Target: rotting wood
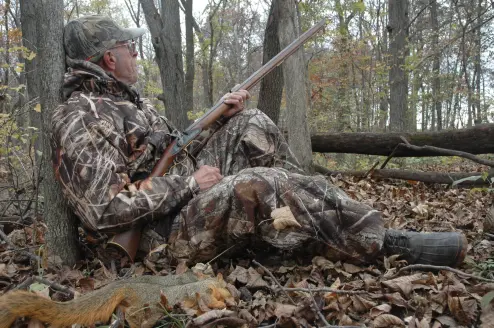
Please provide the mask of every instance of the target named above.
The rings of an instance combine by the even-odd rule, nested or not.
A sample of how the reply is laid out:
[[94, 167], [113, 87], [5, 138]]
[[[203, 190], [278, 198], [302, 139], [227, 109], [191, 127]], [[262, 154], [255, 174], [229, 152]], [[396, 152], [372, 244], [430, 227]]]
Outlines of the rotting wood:
[[[437, 147], [466, 152], [473, 154], [483, 154], [494, 153], [494, 124], [481, 124], [471, 128], [455, 130], [444, 130], [437, 132], [425, 132], [407, 133], [403, 132], [383, 133], [373, 133], [369, 132], [353, 133], [319, 133], [311, 135], [312, 149], [315, 152], [332, 153], [350, 153], [387, 156], [392, 153], [395, 147], [404, 141], [399, 137], [403, 137], [410, 143], [417, 146], [428, 146]], [[400, 147], [392, 157], [415, 157], [438, 156], [436, 152], [426, 149], [419, 151], [408, 150]]]
[[[456, 181], [470, 177], [478, 176], [482, 176], [483, 172], [475, 172], [471, 173], [461, 172], [451, 172], [447, 173], [439, 172], [430, 172], [414, 171], [394, 169], [376, 169], [368, 176], [379, 179], [396, 179], [418, 181], [428, 183], [434, 183], [451, 185]], [[346, 176], [365, 177], [368, 171], [359, 171], [355, 170], [345, 171], [332, 171], [318, 165], [313, 166], [317, 172], [326, 175], [335, 176], [339, 174]], [[481, 178], [474, 181], [464, 181], [456, 185], [458, 186], [484, 186], [489, 185], [489, 179], [491, 182], [494, 178], [494, 170], [490, 170], [485, 180]]]

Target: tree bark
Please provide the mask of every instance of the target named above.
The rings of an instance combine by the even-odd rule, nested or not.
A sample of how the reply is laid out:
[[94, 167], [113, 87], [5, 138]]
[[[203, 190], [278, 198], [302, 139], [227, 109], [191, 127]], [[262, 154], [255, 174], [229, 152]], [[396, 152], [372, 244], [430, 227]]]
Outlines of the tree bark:
[[[433, 60], [433, 81], [432, 90], [434, 102], [434, 109], [436, 113], [437, 125], [437, 130], [439, 131], [443, 129], [442, 110], [441, 83], [440, 78], [440, 53], [436, 48], [435, 54]], [[432, 30], [432, 42], [435, 47], [439, 47], [439, 35], [438, 12], [437, 7], [438, 5], [436, 0], [431, 0], [430, 5], [430, 11]]]
[[[304, 170], [310, 171], [312, 162], [312, 154], [310, 146], [310, 137], [307, 119], [308, 101], [307, 97], [306, 70], [303, 48], [301, 47], [283, 63], [283, 71], [287, 109], [286, 121], [288, 136], [288, 142], [291, 148]], [[279, 29], [280, 47], [285, 47], [298, 37], [299, 31], [299, 25], [296, 9], [297, 3], [293, 0], [285, 0], [280, 3], [281, 12]]]
[[407, 108], [408, 82], [407, 73], [405, 67], [405, 62], [408, 52], [407, 46], [408, 28], [408, 0], [389, 0], [389, 24], [388, 28], [389, 36], [389, 42], [390, 64], [391, 68], [389, 73], [390, 93], [390, 129], [393, 131], [404, 131], [410, 129], [410, 119]]
[[[26, 97], [28, 101], [32, 101], [33, 108], [39, 101], [39, 90], [37, 73], [38, 51], [36, 44], [38, 38], [38, 34], [36, 26], [37, 16], [37, 5], [38, 1], [34, 0], [25, 0], [20, 2], [22, 38], [23, 46], [36, 54], [32, 61], [26, 60], [25, 65], [25, 72], [27, 88], [27, 93]], [[41, 130], [41, 113], [30, 109], [29, 113], [30, 125], [35, 127]], [[41, 150], [41, 138], [38, 136], [35, 141], [35, 150]]]
[[[395, 169], [378, 169], [370, 172], [366, 171], [332, 171], [320, 166], [316, 166], [316, 172], [326, 175], [336, 175], [340, 174], [346, 176], [365, 177], [367, 176], [378, 179], [396, 179], [418, 181], [426, 183], [431, 183], [446, 184], [450, 185], [454, 182], [465, 178], [482, 176], [482, 172], [469, 173], [461, 172], [444, 173], [442, 172], [427, 172], [411, 171]], [[460, 186], [484, 186], [489, 184], [488, 180], [492, 180], [494, 177], [494, 171], [490, 170], [485, 180], [481, 178], [474, 180], [467, 180], [456, 185]]]
[[151, 35], [152, 41], [156, 54], [156, 59], [160, 72], [161, 80], [164, 90], [164, 103], [167, 117], [170, 118], [178, 129], [184, 129], [189, 123], [185, 107], [185, 89], [181, 40], [179, 3], [175, 0], [161, 0], [162, 12], [161, 16], [155, 6], [153, 0], [140, 0], [142, 7]]
[[[479, 154], [494, 153], [494, 124], [482, 124], [471, 128], [456, 130], [444, 130], [440, 132], [390, 133], [336, 133], [314, 134], [311, 136], [312, 146], [312, 151], [317, 152], [350, 153], [376, 155], [388, 156], [398, 144], [403, 143], [401, 136], [405, 137], [411, 145], [420, 146], [431, 146], [467, 152], [473, 154]], [[412, 151], [399, 148], [393, 156], [398, 157], [413, 157], [436, 156], [438, 154], [428, 151]]]
[[186, 62], [185, 85], [185, 108], [186, 112], [194, 109], [193, 99], [194, 91], [195, 64], [194, 57], [194, 43], [193, 20], [194, 20], [192, 11], [193, 7], [193, 0], [185, 0], [185, 18], [186, 40]]
[[[282, 65], [279, 65], [268, 75], [261, 81], [258, 104], [257, 107], [265, 113], [277, 124], [279, 123], [280, 109], [283, 91], [283, 74]], [[280, 10], [280, 0], [273, 0], [271, 4], [270, 10], [266, 26], [263, 44], [263, 65], [281, 51], [278, 34], [279, 26], [279, 19], [281, 15]]]
[[63, 81], [65, 57], [63, 46], [63, 0], [36, 0], [39, 5], [36, 12], [38, 37], [39, 61], [39, 87], [42, 112], [41, 118], [42, 122], [42, 134], [43, 156], [42, 174], [43, 178], [42, 185], [42, 190], [44, 198], [44, 218], [48, 228], [47, 246], [50, 254], [58, 255], [64, 264], [72, 266], [77, 260], [79, 255], [78, 240], [77, 219], [68, 208], [64, 200], [60, 187], [56, 181], [50, 160], [51, 148], [50, 142], [52, 110], [61, 103], [61, 90]]

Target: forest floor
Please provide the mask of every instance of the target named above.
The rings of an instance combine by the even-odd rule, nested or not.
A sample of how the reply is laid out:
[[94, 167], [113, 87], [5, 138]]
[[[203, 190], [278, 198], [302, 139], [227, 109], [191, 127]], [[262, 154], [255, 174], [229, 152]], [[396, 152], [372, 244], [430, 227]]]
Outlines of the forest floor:
[[[428, 185], [412, 181], [359, 179], [335, 177], [329, 179], [355, 199], [366, 203], [383, 212], [386, 227], [419, 231], [462, 231], [467, 235], [469, 247], [466, 259], [457, 272], [446, 269], [439, 270], [431, 268], [404, 269], [408, 264], [394, 257], [381, 257], [372, 265], [332, 262], [325, 258], [317, 256], [304, 262], [289, 256], [275, 262], [268, 258], [259, 265], [248, 256], [236, 258], [219, 258], [212, 261], [209, 269], [215, 275], [221, 274], [224, 279], [240, 291], [235, 304], [228, 307], [253, 327], [259, 326], [282, 327], [361, 326], [372, 327], [494, 327], [494, 306], [490, 301], [494, 296], [494, 259], [493, 255], [494, 235], [484, 231], [483, 221], [489, 208], [494, 204], [494, 186], [483, 188], [455, 188], [439, 185]], [[131, 264], [124, 258], [106, 259], [98, 255], [100, 248], [94, 245], [94, 240], [81, 233], [85, 259], [72, 269], [55, 264], [31, 265], [28, 257], [20, 249], [35, 253], [42, 251], [46, 229], [42, 222], [36, 221], [23, 226], [3, 222], [3, 230], [9, 237], [10, 247], [6, 242], [0, 243], [0, 290], [4, 292], [26, 282], [29, 277], [36, 276], [45, 279], [31, 284], [31, 290], [50, 298], [63, 301], [67, 299], [62, 286], [76, 293], [87, 293], [123, 276], [155, 274], [162, 275], [185, 271], [186, 267], [172, 266], [159, 250], [147, 256], [144, 261]], [[424, 171], [446, 171], [481, 172], [486, 168], [463, 160], [419, 166]], [[195, 308], [189, 303], [185, 302], [175, 307], [178, 312], [201, 314], [209, 311], [206, 304]], [[171, 314], [161, 322], [160, 327], [177, 325], [177, 321], [170, 321]], [[293, 287], [302, 290], [286, 292], [278, 286]], [[321, 291], [322, 287], [336, 289], [340, 292]], [[193, 270], [203, 269], [197, 266]]]

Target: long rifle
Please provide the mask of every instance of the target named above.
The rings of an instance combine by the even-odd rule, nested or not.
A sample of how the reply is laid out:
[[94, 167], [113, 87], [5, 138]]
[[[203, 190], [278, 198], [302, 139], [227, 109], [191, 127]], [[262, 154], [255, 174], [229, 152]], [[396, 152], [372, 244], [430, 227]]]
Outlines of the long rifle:
[[[176, 156], [193, 141], [202, 132], [221, 117], [231, 106], [222, 102], [219, 102], [211, 108], [199, 119], [187, 128], [180, 137], [175, 139], [168, 145], [160, 159], [153, 169], [149, 177], [157, 177], [164, 176], [172, 164]], [[241, 84], [237, 85], [232, 91], [233, 92], [240, 90], [251, 90], [265, 76], [301, 47], [305, 42], [326, 25], [326, 19], [323, 19], [299, 37], [264, 65]], [[109, 243], [122, 249], [129, 257], [133, 261], [139, 245], [141, 234], [141, 228], [133, 228], [122, 233], [115, 235]]]

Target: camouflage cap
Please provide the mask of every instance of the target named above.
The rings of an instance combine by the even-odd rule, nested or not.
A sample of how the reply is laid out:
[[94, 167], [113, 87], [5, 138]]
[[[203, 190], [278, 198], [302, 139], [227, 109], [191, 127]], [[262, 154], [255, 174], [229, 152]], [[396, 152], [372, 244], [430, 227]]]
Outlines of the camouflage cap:
[[108, 17], [100, 15], [91, 15], [82, 17], [71, 21], [67, 23], [64, 29], [64, 45], [67, 56], [72, 59], [87, 60], [98, 58], [101, 55], [108, 49], [112, 47], [118, 42], [137, 38], [145, 33], [147, 29], [141, 28], [121, 28], [113, 21]]

